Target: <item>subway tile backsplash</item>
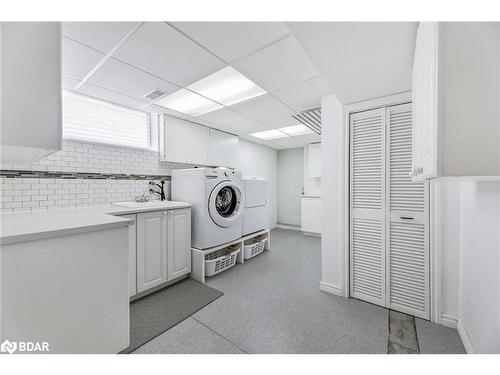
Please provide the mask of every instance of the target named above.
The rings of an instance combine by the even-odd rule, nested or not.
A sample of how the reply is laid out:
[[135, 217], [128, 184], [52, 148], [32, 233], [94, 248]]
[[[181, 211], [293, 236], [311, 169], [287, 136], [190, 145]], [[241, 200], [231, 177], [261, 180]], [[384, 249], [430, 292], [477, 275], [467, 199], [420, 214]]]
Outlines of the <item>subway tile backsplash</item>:
[[[63, 149], [32, 164], [1, 163], [2, 176], [0, 180], [0, 208], [1, 212], [36, 210], [71, 207], [84, 207], [107, 204], [118, 201], [134, 200], [137, 195], [141, 195], [148, 186], [148, 180], [170, 176], [173, 169], [194, 167], [188, 164], [170, 163], [159, 163], [159, 154], [153, 151], [65, 140], [63, 144]], [[170, 197], [170, 185], [168, 181], [165, 185], [167, 193]], [[23, 173], [19, 171], [33, 171], [38, 173]]]

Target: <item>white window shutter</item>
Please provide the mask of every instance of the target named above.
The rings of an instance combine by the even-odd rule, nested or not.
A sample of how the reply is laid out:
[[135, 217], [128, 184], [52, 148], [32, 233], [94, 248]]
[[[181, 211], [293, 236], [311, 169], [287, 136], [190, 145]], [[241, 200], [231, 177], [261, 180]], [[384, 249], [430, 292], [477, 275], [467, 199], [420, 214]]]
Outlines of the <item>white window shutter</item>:
[[63, 92], [63, 138], [97, 143], [101, 143], [122, 146], [149, 149], [151, 144], [150, 123], [149, 114], [141, 111], [131, 109], [88, 97], [74, 94], [75, 93]]

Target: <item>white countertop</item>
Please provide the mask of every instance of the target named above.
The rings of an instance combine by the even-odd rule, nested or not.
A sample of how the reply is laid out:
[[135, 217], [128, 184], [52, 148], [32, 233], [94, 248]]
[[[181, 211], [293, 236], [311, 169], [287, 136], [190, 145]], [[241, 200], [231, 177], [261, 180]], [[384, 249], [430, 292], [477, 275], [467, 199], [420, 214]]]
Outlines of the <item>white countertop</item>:
[[171, 201], [148, 202], [144, 206], [132, 207], [127, 207], [116, 204], [101, 206], [79, 208], [51, 209], [44, 211], [39, 211], [4, 213], [0, 214], [0, 244], [4, 245], [13, 243], [40, 239], [113, 228], [129, 225], [132, 221], [126, 218], [120, 217], [118, 215], [132, 214], [153, 211], [178, 209], [192, 207], [191, 203]]
[[309, 195], [301, 194], [300, 197], [303, 198], [321, 198], [321, 196], [313, 195]]

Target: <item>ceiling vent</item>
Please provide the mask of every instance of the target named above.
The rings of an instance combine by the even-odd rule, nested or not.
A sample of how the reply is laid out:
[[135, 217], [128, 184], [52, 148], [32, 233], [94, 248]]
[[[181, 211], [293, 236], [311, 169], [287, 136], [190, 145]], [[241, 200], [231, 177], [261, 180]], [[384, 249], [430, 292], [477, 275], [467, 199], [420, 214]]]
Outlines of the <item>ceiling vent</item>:
[[155, 100], [160, 97], [166, 94], [166, 92], [164, 92], [158, 89], [156, 89], [151, 92], [144, 95], [144, 97], [149, 99], [151, 100]]
[[318, 107], [301, 112], [296, 114], [292, 114], [292, 117], [318, 134], [321, 134], [321, 109], [322, 108]]

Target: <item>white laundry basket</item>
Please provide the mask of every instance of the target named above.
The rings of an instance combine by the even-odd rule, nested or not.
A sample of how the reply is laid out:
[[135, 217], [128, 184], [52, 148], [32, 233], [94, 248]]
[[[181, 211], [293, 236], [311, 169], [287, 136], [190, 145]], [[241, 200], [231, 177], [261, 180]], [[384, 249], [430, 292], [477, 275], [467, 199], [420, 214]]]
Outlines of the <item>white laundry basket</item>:
[[267, 236], [261, 235], [253, 238], [247, 241], [245, 241], [244, 248], [244, 260], [249, 259], [258, 255], [264, 251], [266, 242], [267, 240]]
[[209, 277], [213, 276], [230, 268], [234, 266], [236, 262], [237, 255], [241, 250], [239, 245], [234, 245], [215, 251], [205, 255], [205, 276]]

